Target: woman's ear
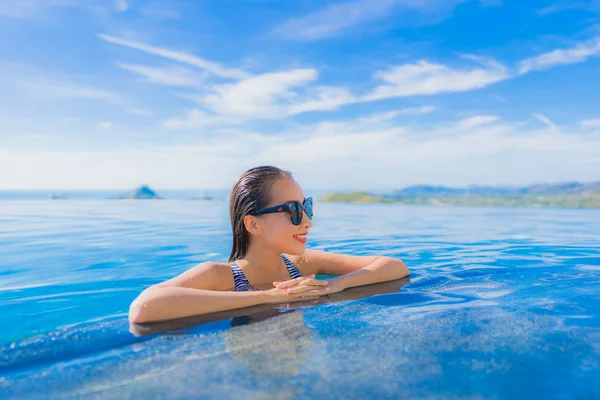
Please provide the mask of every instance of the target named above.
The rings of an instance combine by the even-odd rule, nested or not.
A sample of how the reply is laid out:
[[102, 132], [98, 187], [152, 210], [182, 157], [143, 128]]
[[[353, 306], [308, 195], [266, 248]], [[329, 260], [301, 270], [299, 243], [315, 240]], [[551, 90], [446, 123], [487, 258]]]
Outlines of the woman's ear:
[[261, 230], [260, 225], [258, 220], [259, 219], [254, 216], [246, 215], [243, 220], [246, 230], [250, 233], [253, 234], [260, 234]]

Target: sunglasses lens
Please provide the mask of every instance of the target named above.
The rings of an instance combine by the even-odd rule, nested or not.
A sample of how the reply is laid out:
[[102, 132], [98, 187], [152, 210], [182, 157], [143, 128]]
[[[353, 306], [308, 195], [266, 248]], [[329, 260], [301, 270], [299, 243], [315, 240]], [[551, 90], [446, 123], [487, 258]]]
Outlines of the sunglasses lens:
[[306, 213], [309, 219], [312, 219], [313, 215], [313, 201], [310, 197], [306, 199], [304, 205], [304, 210]]
[[291, 202], [293, 203], [289, 203], [289, 209], [292, 222], [295, 225], [299, 225], [302, 219], [302, 209], [297, 202]]

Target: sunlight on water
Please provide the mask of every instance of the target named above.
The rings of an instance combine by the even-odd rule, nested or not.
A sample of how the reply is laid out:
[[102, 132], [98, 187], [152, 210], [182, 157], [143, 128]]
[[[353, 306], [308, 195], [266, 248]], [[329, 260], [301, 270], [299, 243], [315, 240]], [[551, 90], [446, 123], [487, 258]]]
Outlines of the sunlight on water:
[[136, 337], [129, 332], [126, 314], [130, 302], [145, 287], [171, 277], [205, 260], [226, 261], [231, 246], [227, 205], [222, 201], [0, 201], [0, 370], [1, 398], [239, 398], [324, 399], [377, 397], [382, 398], [600, 398], [600, 250], [600, 212], [596, 210], [425, 207], [390, 205], [317, 204], [309, 247], [357, 255], [378, 254], [402, 258], [413, 272], [409, 283], [382, 294], [227, 319], [188, 327], [179, 331]]

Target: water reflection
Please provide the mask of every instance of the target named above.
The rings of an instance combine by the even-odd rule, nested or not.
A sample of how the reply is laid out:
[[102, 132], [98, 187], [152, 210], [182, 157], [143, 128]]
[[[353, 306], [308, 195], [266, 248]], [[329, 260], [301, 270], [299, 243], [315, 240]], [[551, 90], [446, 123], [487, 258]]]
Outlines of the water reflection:
[[[183, 335], [198, 333], [204, 323], [230, 319], [229, 328], [219, 333], [224, 340], [226, 353], [242, 367], [252, 379], [260, 379], [262, 388], [250, 399], [296, 399], [300, 392], [301, 387], [294, 378], [298, 376], [302, 367], [310, 357], [314, 334], [307, 325], [305, 319], [305, 311], [309, 307], [321, 304], [364, 299], [383, 294], [397, 293], [410, 281], [409, 277], [398, 280], [357, 287], [309, 301], [278, 304], [269, 304], [167, 321], [142, 324], [130, 324], [130, 332], [137, 336], [156, 334]], [[239, 379], [244, 379], [242, 374]]]
[[227, 353], [235, 360], [246, 367], [249, 373], [255, 376], [275, 378], [289, 378], [298, 375], [300, 368], [309, 358], [313, 334], [304, 322], [304, 310], [293, 310], [282, 312], [272, 310], [245, 317], [238, 317], [233, 320], [231, 329], [223, 333]]

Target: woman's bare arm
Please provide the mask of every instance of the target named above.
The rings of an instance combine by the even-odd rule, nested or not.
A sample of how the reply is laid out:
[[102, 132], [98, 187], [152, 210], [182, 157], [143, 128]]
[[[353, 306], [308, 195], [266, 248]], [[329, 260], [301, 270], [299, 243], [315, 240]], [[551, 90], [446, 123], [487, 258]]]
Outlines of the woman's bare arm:
[[[410, 273], [404, 262], [400, 260], [393, 258], [381, 256], [357, 256], [307, 249], [301, 256], [289, 256], [304, 273], [335, 275], [339, 276], [327, 280], [331, 288], [331, 293], [337, 292], [346, 288], [399, 279], [409, 275]], [[282, 286], [278, 285], [277, 287], [289, 287], [288, 284]]]
[[242, 292], [207, 290], [173, 286], [164, 286], [156, 285], [145, 290], [132, 302], [129, 312], [129, 321], [135, 323], [139, 323], [172, 319], [238, 308], [247, 307], [267, 302], [263, 292]]
[[[173, 319], [196, 315], [247, 307], [267, 303], [281, 303], [301, 300], [320, 296], [328, 293], [327, 286], [308, 287], [301, 293], [290, 293], [285, 289], [274, 288], [266, 291], [234, 292], [230, 290], [234, 282], [230, 267], [226, 264], [207, 262], [194, 267], [174, 278], [146, 289], [132, 302], [129, 312], [129, 320], [133, 323], [140, 323]], [[300, 281], [315, 281], [309, 276], [296, 279]]]

